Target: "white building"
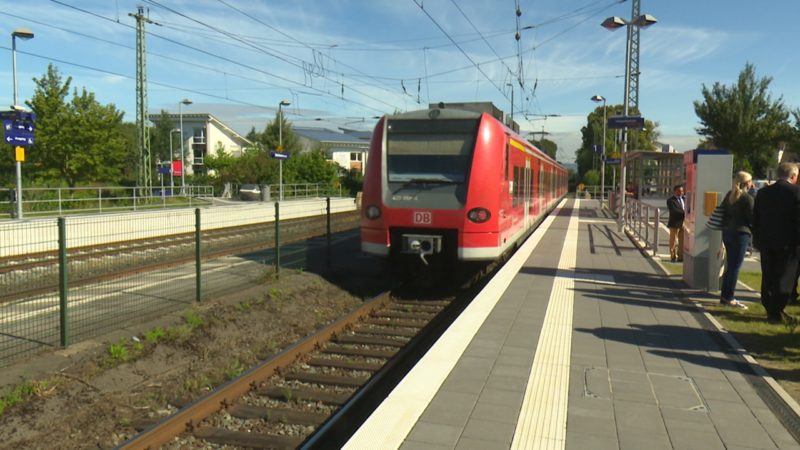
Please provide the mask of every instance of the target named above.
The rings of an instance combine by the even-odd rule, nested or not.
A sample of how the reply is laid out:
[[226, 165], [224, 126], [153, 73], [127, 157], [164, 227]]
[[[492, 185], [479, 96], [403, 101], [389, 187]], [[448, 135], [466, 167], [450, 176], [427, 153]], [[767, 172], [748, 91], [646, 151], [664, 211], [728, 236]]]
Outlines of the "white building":
[[[244, 149], [253, 145], [249, 140], [242, 136], [209, 113], [183, 113], [182, 115], [176, 114], [168, 114], [169, 118], [173, 120], [175, 130], [180, 128], [182, 118], [182, 135], [184, 150], [184, 158], [187, 174], [200, 173], [206, 173], [205, 160], [206, 156], [216, 154], [217, 149], [222, 149], [224, 153], [237, 157], [241, 155]], [[149, 119], [154, 122], [160, 118], [160, 114], [150, 114]], [[176, 143], [175, 155], [180, 155], [180, 143]]]
[[364, 174], [369, 146], [372, 132], [368, 131], [357, 131], [340, 127], [340, 131], [318, 128], [293, 127], [293, 131], [298, 138], [298, 142], [305, 153], [320, 145], [325, 153], [328, 160], [335, 163], [345, 171], [356, 170]]

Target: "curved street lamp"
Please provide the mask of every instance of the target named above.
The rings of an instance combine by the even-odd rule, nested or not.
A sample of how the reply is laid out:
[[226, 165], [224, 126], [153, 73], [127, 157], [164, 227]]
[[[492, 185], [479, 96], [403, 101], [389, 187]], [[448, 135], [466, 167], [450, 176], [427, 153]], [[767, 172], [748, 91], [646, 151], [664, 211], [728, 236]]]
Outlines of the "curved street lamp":
[[607, 120], [606, 113], [606, 98], [600, 95], [595, 95], [590, 99], [595, 102], [603, 102], [603, 127], [601, 149], [601, 209], [604, 202], [605, 180], [605, 160], [606, 154], [605, 150], [606, 132], [606, 124]]
[[185, 174], [186, 170], [185, 161], [184, 140], [182, 114], [182, 105], [189, 105], [193, 103], [191, 99], [184, 99], [179, 102], [179, 117], [180, 125], [181, 145], [180, 150], [181, 148], [181, 195], [186, 195], [185, 188]]
[[[13, 100], [12, 109], [17, 110], [23, 109], [18, 106], [17, 95], [16, 59], [16, 39], [28, 40], [34, 38], [34, 34], [29, 28], [19, 27], [12, 32], [12, 62]], [[21, 161], [17, 155], [15, 164], [16, 166], [16, 216], [19, 220], [23, 218], [22, 205], [22, 188]], [[22, 147], [17, 147], [17, 154], [22, 151]]]
[[[608, 30], [613, 31], [622, 27], [627, 27], [625, 70], [625, 85], [623, 107], [623, 116], [627, 117], [629, 113], [629, 98], [631, 71], [631, 51], [633, 27], [644, 28], [658, 22], [654, 16], [647, 14], [643, 14], [629, 20], [615, 16], [609, 17], [603, 21], [601, 25]], [[619, 189], [620, 205], [618, 220], [618, 228], [621, 232], [624, 227], [625, 197], [626, 171], [627, 128], [623, 126], [621, 149], [622, 156], [620, 166], [620, 185]]]
[[[279, 138], [278, 151], [283, 153], [282, 136], [283, 121], [282, 106], [289, 106], [291, 103], [287, 100], [281, 100], [278, 105], [279, 133]], [[279, 200], [283, 202], [283, 193], [282, 170], [282, 162], [283, 158], [279, 158]]]

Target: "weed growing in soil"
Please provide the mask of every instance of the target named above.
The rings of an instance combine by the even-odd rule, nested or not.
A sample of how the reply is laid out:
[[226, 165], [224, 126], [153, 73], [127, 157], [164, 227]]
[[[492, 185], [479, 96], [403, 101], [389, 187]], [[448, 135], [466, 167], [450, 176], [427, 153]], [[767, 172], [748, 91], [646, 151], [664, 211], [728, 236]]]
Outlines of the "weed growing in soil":
[[204, 321], [202, 317], [195, 311], [187, 311], [183, 317], [187, 324], [192, 328], [197, 328], [203, 325]]
[[110, 345], [107, 351], [107, 355], [103, 363], [107, 367], [113, 367], [118, 365], [128, 360], [130, 356], [126, 345], [124, 341], [120, 341], [119, 343]]
[[39, 381], [25, 381], [13, 387], [6, 393], [0, 396], [0, 414], [3, 414], [7, 409], [25, 402], [33, 396], [39, 395], [49, 387], [51, 383], [47, 380], [43, 380]]
[[156, 327], [144, 333], [144, 338], [148, 343], [155, 344], [164, 339], [166, 335], [166, 331], [161, 327]]

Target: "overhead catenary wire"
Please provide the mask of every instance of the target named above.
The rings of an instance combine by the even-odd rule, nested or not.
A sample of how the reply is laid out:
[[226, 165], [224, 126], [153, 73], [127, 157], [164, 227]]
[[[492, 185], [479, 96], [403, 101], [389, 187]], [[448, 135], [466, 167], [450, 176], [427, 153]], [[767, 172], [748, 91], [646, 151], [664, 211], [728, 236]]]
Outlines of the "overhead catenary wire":
[[[290, 60], [291, 56], [278, 54], [267, 50], [262, 47], [248, 41], [239, 37], [234, 34], [218, 28], [204, 22], [163, 4], [155, 0], [145, 0], [150, 4], [157, 6], [173, 13], [179, 16], [227, 36], [230, 38], [250, 46], [268, 55], [292, 65], [298, 68], [302, 69], [308, 73], [308, 67], [303, 64], [299, 64]], [[353, 91], [376, 102], [383, 104], [394, 109], [397, 105], [391, 105], [383, 100], [351, 87], [349, 90]], [[323, 74], [320, 72], [320, 77], [333, 81]], [[312, 87], [304, 83], [302, 85], [306, 87]], [[342, 84], [342, 90], [345, 88]], [[297, 83], [295, 80], [291, 82]]]
[[489, 81], [504, 98], [510, 100], [502, 88], [495, 83], [483, 70], [478, 63], [475, 62], [469, 55], [450, 35], [428, 12], [424, 7], [421, 0], [412, 0], [434, 24], [456, 47], [472, 65], [477, 70]]
[[[338, 94], [334, 94], [312, 86], [308, 86], [293, 79], [279, 75], [270, 72], [221, 55], [216, 54], [207, 50], [192, 46], [162, 35], [148, 31], [147, 34], [152, 36], [192, 50], [233, 64], [297, 86], [305, 88], [314, 91], [323, 95], [328, 95], [354, 105], [360, 106], [376, 112], [382, 113], [385, 111], [352, 99], [341, 99]], [[93, 12], [72, 5], [66, 4], [58, 0], [50, 0], [53, 2], [90, 15], [133, 29], [136, 28], [123, 23], [119, 23], [115, 20]]]

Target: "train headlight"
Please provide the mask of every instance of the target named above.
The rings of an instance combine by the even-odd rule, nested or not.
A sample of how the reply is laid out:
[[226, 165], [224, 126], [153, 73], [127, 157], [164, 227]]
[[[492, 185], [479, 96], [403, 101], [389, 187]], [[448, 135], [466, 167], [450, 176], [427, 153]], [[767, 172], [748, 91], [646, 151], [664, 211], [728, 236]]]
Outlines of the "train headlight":
[[473, 208], [468, 212], [467, 217], [470, 221], [477, 223], [484, 223], [490, 219], [491, 215], [488, 209], [482, 208]]
[[374, 205], [371, 205], [366, 208], [366, 217], [369, 219], [373, 220], [377, 219], [381, 216], [381, 212], [380, 208]]

